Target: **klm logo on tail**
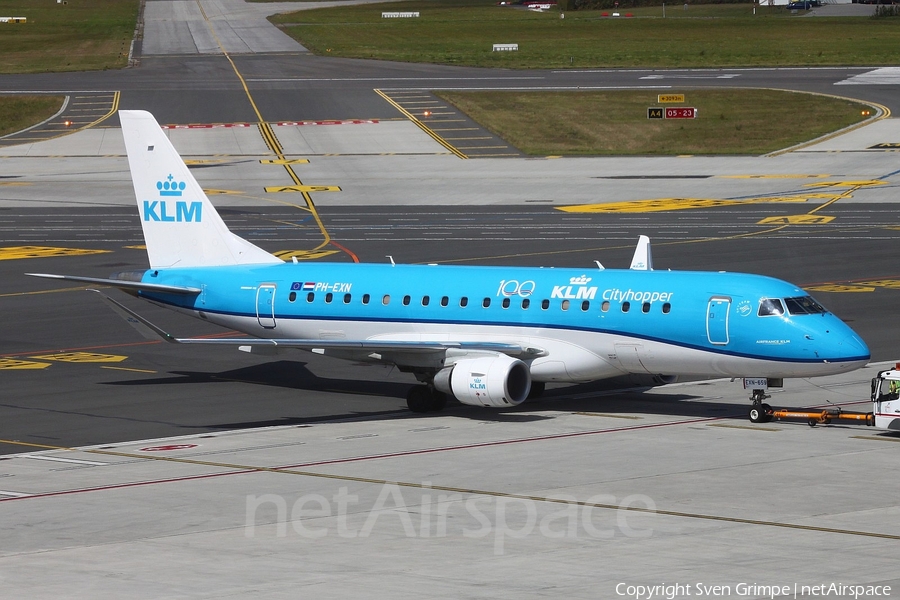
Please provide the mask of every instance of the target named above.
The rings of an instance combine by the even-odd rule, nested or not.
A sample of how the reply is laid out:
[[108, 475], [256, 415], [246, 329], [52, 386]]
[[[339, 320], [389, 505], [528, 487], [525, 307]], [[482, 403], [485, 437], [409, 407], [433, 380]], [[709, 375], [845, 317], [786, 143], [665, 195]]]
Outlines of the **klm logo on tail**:
[[[143, 221], [174, 222], [201, 222], [202, 216], [202, 202], [198, 201], [191, 202], [181, 201], [170, 202], [166, 200], [158, 200], [152, 201], [144, 200], [143, 205]], [[156, 185], [161, 197], [181, 197], [186, 186], [185, 182], [174, 181], [174, 177], [170, 174], [165, 181], [158, 181]], [[174, 203], [174, 213], [172, 207]]]

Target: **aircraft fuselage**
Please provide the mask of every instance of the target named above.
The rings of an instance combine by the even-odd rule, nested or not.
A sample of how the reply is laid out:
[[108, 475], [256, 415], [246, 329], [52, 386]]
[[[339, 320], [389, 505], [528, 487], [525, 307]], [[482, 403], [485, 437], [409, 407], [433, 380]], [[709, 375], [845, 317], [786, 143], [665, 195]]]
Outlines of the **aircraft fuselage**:
[[538, 381], [587, 381], [626, 373], [779, 377], [806, 377], [847, 372], [865, 364], [870, 354], [864, 342], [840, 319], [818, 306], [803, 290], [787, 282], [759, 275], [678, 271], [580, 270], [553, 268], [442, 266], [315, 263], [160, 269], [145, 272], [143, 282], [204, 289], [197, 297], [140, 292], [142, 296], [251, 335], [265, 338], [344, 339], [413, 339], [505, 342], [511, 340], [546, 350], [546, 355], [529, 360], [532, 377]]

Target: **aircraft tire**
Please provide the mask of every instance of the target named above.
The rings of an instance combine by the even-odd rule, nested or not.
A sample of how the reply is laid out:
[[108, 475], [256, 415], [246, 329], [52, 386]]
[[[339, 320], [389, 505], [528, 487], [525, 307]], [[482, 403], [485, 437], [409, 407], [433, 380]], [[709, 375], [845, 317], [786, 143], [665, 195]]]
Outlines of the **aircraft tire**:
[[749, 420], [753, 423], [765, 423], [768, 416], [764, 410], [763, 405], [754, 404], [749, 411]]
[[438, 412], [443, 410], [447, 404], [448, 398], [447, 394], [444, 393], [437, 390], [431, 390], [431, 399], [429, 410], [431, 411]]
[[433, 402], [431, 393], [428, 387], [424, 385], [416, 385], [409, 389], [407, 396], [407, 406], [412, 412], [419, 413], [424, 413], [430, 411]]

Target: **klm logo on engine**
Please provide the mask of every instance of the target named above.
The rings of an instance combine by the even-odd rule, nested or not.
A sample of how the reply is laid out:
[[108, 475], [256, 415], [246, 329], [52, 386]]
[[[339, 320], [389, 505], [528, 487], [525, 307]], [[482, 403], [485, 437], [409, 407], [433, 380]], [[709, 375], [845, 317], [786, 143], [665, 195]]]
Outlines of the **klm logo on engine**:
[[[198, 201], [188, 202], [180, 200], [173, 201], [161, 200], [150, 201], [146, 200], [143, 203], [143, 221], [172, 222], [202, 222], [202, 202]], [[181, 197], [186, 186], [185, 182], [177, 182], [171, 174], [163, 181], [158, 181], [156, 185], [161, 197]]]

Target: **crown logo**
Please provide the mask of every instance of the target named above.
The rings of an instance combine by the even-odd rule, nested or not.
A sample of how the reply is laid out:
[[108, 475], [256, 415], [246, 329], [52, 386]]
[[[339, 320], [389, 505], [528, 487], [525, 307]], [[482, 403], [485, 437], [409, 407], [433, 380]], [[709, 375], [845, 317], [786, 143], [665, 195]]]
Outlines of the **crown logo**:
[[569, 280], [570, 285], [585, 285], [592, 280], [584, 275], [583, 275], [579, 277], [573, 277]]
[[178, 197], [182, 196], [182, 193], [186, 186], [185, 182], [175, 182], [173, 175], [169, 174], [165, 181], [157, 181], [156, 187], [159, 191], [160, 196], [173, 196]]

